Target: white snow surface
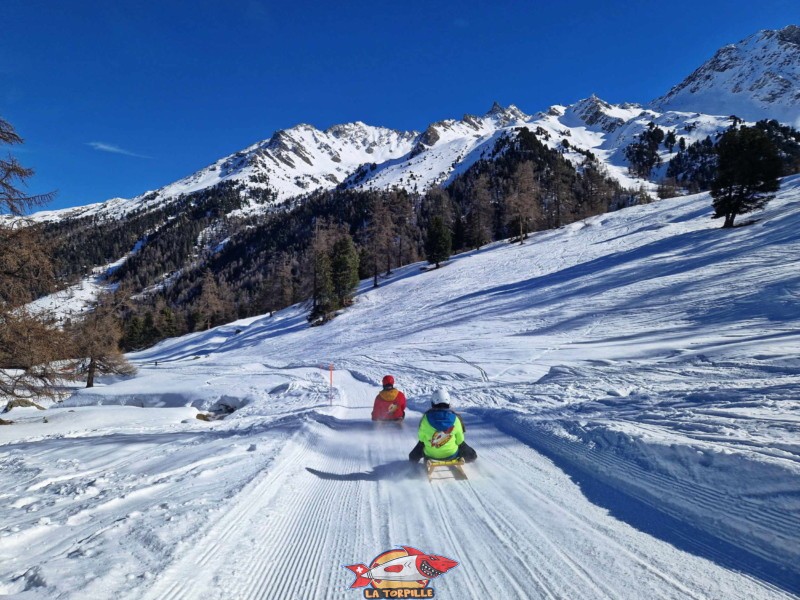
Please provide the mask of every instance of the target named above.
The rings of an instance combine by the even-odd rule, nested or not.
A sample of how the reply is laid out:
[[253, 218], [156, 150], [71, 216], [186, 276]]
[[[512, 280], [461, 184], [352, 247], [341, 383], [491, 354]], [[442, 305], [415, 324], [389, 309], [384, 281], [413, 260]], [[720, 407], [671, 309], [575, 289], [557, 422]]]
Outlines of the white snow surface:
[[[704, 193], [631, 208], [533, 235], [523, 246], [500, 243], [456, 257], [437, 271], [410, 265], [383, 279], [376, 290], [364, 281], [354, 305], [324, 326], [309, 328], [302, 305], [164, 342], [130, 357], [140, 372], [127, 380], [108, 379], [44, 410], [16, 408], [1, 416], [15, 424], [0, 427], [0, 596], [23, 599], [65, 598], [174, 599], [363, 598], [345, 565], [367, 563], [381, 552], [405, 545], [454, 559], [460, 565], [431, 582], [438, 598], [675, 598], [740, 599], [797, 598], [800, 593], [800, 277], [800, 177], [792, 177], [765, 210], [738, 219], [744, 226], [722, 231]], [[447, 386], [480, 459], [466, 466], [469, 481], [435, 480], [407, 462], [418, 422], [438, 386]], [[381, 378], [391, 372], [410, 400], [404, 428], [373, 427], [369, 412]], [[236, 409], [223, 420], [202, 422], [196, 413]]]

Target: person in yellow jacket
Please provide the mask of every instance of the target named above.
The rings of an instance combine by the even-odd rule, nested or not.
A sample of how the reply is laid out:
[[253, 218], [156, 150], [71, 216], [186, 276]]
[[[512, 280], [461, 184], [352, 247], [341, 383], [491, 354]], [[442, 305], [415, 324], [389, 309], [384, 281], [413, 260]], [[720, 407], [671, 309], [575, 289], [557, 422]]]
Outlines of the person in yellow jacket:
[[431, 402], [432, 406], [423, 416], [418, 429], [418, 443], [409, 455], [409, 461], [417, 462], [424, 457], [436, 460], [446, 460], [458, 458], [463, 458], [467, 463], [477, 459], [477, 454], [475, 450], [466, 444], [464, 437], [465, 430], [460, 416], [450, 409], [451, 399], [446, 389], [440, 387], [434, 394]]

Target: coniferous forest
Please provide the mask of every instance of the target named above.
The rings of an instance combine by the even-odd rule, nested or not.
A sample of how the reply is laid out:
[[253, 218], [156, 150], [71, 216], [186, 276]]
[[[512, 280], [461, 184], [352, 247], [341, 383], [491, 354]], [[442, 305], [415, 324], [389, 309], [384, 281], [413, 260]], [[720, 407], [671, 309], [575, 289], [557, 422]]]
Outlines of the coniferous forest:
[[[375, 286], [395, 268], [424, 259], [437, 268], [451, 256], [501, 239], [523, 244], [530, 234], [624, 207], [654, 200], [641, 190], [627, 190], [607, 175], [601, 163], [588, 151], [578, 167], [563, 157], [568, 145], [550, 148], [539, 138], [547, 133], [522, 127], [499, 138], [491, 153], [442, 187], [433, 187], [423, 194], [399, 188], [387, 190], [353, 190], [344, 186], [279, 203], [253, 217], [235, 212], [252, 202], [267, 204], [275, 202], [271, 194], [227, 182], [183, 197], [169, 204], [131, 212], [122, 219], [75, 218], [47, 225], [44, 230], [61, 284], [77, 279], [95, 266], [107, 264], [128, 253], [128, 258], [106, 276], [116, 289], [116, 313], [121, 322], [123, 350], [144, 348], [160, 340], [254, 315], [267, 314], [298, 302], [306, 302], [310, 323], [322, 324], [350, 303], [359, 279], [370, 279]], [[687, 146], [671, 132], [652, 126], [625, 150], [634, 172], [642, 174], [659, 165], [658, 148], [678, 149], [665, 171], [675, 185], [691, 192], [710, 188], [717, 170], [716, 140], [706, 139]], [[771, 120], [756, 124], [778, 149], [785, 173], [796, 172], [800, 163], [800, 133]]]

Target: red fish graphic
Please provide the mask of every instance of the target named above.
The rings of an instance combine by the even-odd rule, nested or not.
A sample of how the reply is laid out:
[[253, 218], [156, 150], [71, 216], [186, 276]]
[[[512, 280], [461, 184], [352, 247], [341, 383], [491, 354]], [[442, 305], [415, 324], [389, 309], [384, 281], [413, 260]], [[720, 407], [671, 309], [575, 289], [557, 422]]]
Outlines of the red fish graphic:
[[459, 563], [446, 557], [435, 555], [429, 555], [410, 547], [401, 546], [407, 555], [396, 558], [370, 568], [363, 564], [344, 566], [357, 576], [350, 588], [363, 587], [369, 585], [373, 580], [384, 581], [401, 581], [422, 583], [439, 576], [458, 565]]

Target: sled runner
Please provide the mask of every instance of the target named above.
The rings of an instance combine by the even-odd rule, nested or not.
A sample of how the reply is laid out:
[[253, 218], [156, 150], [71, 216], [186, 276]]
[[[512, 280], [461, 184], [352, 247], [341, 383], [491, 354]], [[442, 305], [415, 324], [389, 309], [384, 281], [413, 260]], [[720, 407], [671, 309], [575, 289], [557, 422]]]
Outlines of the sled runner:
[[436, 479], [444, 479], [450, 477], [438, 477], [434, 478], [435, 471], [452, 474], [452, 479], [463, 480], [468, 479], [463, 467], [465, 463], [464, 458], [459, 458], [447, 460], [438, 460], [426, 458], [425, 462], [429, 481]]

